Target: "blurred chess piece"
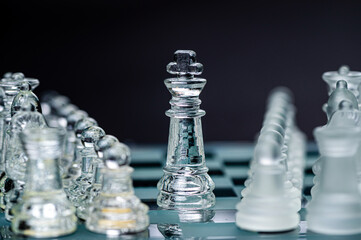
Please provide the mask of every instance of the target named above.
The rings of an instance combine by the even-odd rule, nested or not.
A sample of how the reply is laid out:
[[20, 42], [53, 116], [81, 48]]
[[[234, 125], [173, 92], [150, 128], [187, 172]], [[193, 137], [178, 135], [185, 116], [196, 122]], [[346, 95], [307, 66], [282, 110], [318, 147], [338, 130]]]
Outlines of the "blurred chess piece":
[[27, 129], [21, 134], [21, 138], [26, 154], [29, 158], [27, 165], [26, 184], [23, 197], [20, 203], [14, 207], [14, 217], [12, 220], [12, 228], [13, 232], [30, 237], [39, 237], [44, 238], [57, 237], [69, 234], [76, 230], [77, 224], [74, 208], [68, 200], [65, 193], [63, 192], [61, 179], [57, 161], [61, 158], [65, 133], [61, 130], [52, 128], [46, 128], [42, 129]]
[[206, 167], [201, 122], [201, 117], [205, 115], [204, 111], [200, 109], [201, 100], [198, 98], [201, 92], [206, 83], [206, 79], [194, 77], [201, 74], [204, 66], [196, 61], [196, 56], [195, 52], [188, 50], [177, 50], [174, 55], [174, 62], [169, 63], [166, 70], [171, 74], [177, 75], [176, 77], [167, 79], [164, 81], [167, 88], [172, 95], [170, 103], [172, 107], [165, 114], [171, 118], [170, 125], [167, 159], [164, 169], [164, 174], [157, 186], [159, 190], [157, 201], [158, 206], [165, 209], [188, 209], [197, 210], [210, 208], [215, 205], [215, 198], [213, 191], [215, 186], [212, 180], [208, 174], [208, 168]]
[[326, 72], [322, 75], [322, 79], [328, 84], [328, 93], [330, 96], [332, 92], [336, 89], [336, 85], [338, 81], [343, 80], [347, 82], [349, 90], [353, 93], [360, 103], [361, 96], [360, 95], [361, 76], [361, 72], [359, 71], [351, 71], [349, 67], [347, 65], [343, 65], [337, 70], [339, 71], [332, 71]]
[[332, 235], [347, 235], [361, 233], [361, 195], [358, 189], [356, 162], [358, 157], [357, 153], [360, 146], [361, 136], [361, 128], [353, 126], [324, 126], [315, 129], [314, 134], [322, 157], [321, 166], [321, 170], [319, 174], [319, 186], [317, 194], [313, 194], [312, 200], [307, 207], [307, 215], [308, 229], [315, 232]]
[[[11, 117], [11, 121], [5, 139], [6, 141], [5, 168], [8, 178], [12, 179], [14, 183], [14, 189], [7, 193], [5, 197], [6, 203], [5, 213], [6, 219], [10, 221], [13, 215], [11, 210], [13, 205], [21, 199], [25, 182], [26, 163], [28, 159], [23, 150], [20, 140], [20, 133], [27, 129], [40, 128], [47, 127], [46, 121], [43, 115], [39, 112], [40, 104], [38, 98], [27, 87], [27, 90], [21, 90], [14, 99], [11, 107], [13, 116]], [[29, 85], [25, 81], [23, 85]]]

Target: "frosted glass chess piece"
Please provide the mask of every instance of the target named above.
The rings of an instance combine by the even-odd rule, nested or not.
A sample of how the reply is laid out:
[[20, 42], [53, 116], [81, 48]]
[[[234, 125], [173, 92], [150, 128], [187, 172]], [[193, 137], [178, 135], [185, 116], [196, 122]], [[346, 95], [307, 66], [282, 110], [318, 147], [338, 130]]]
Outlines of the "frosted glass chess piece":
[[132, 168], [128, 166], [130, 159], [129, 149], [125, 148], [121, 158], [112, 154], [108, 155], [113, 155], [110, 159], [105, 156], [107, 151], [111, 151], [112, 147], [104, 152], [104, 160], [105, 166], [103, 170], [102, 169], [103, 179], [102, 186], [99, 194], [92, 203], [89, 209], [89, 215], [86, 221], [86, 228], [91, 231], [111, 235], [115, 235], [141, 232], [147, 229], [149, 224], [148, 207], [144, 204], [135, 196], [131, 178]]
[[[357, 110], [359, 109], [358, 103], [356, 97], [352, 92], [348, 90], [348, 86], [345, 80], [341, 80], [336, 83], [336, 88], [329, 97], [327, 104], [324, 105], [324, 110], [326, 111], [328, 122], [333, 122], [334, 125], [337, 121], [342, 125], [345, 119], [341, 120], [339, 118], [335, 121], [331, 120], [336, 112], [339, 111], [340, 107], [345, 106], [349, 106], [346, 108], [351, 108]], [[312, 168], [313, 172], [315, 175], [314, 180], [313, 178], [314, 185], [311, 190], [311, 195], [314, 196], [318, 190], [319, 175], [321, 171], [322, 159], [324, 158], [321, 156], [315, 163]]]
[[[42, 114], [36, 111], [31, 111], [35, 109], [31, 105], [36, 99], [31, 94], [26, 97], [24, 97], [24, 101], [22, 103], [22, 108], [12, 116], [10, 124], [7, 132], [6, 153], [6, 157], [5, 168], [7, 176], [14, 182], [14, 188], [5, 195], [5, 215], [7, 220], [11, 220], [12, 216], [11, 207], [21, 198], [25, 181], [25, 177], [26, 163], [28, 159], [23, 150], [22, 146], [20, 142], [20, 133], [26, 129], [38, 128], [42, 128], [47, 127], [46, 121]], [[28, 96], [29, 100], [25, 100]], [[14, 100], [14, 105], [17, 102]]]
[[204, 111], [200, 109], [201, 100], [199, 99], [199, 95], [206, 83], [205, 79], [194, 77], [201, 74], [203, 70], [202, 64], [196, 62], [196, 56], [195, 52], [187, 50], [180, 50], [175, 52], [174, 57], [174, 62], [169, 63], [166, 70], [177, 77], [165, 79], [165, 85], [172, 95], [170, 103], [172, 107], [165, 114], [171, 118], [167, 156], [167, 160], [163, 170], [164, 174], [157, 185], [159, 192], [157, 200], [158, 206], [167, 209], [205, 209], [214, 206], [215, 202], [215, 198], [213, 191], [215, 186], [212, 180], [208, 174], [208, 168], [206, 167], [205, 160], [201, 122], [201, 117], [205, 115]]
[[95, 126], [91, 126], [83, 131], [81, 139], [84, 147], [80, 152], [80, 156], [82, 160], [82, 171], [80, 176], [74, 180], [71, 186], [67, 190], [68, 197], [75, 207], [78, 207], [81, 203], [85, 193], [86, 189], [90, 187], [94, 179], [94, 175], [98, 157], [94, 149], [94, 143], [104, 136], [105, 134], [104, 130], [99, 127]]
[[328, 94], [331, 95], [331, 94], [336, 88], [336, 83], [341, 80], [342, 80], [346, 81], [349, 87], [349, 89], [355, 96], [359, 101], [360, 103], [360, 92], [361, 76], [361, 72], [359, 71], [350, 71], [349, 67], [345, 65], [343, 65], [337, 70], [339, 71], [332, 71], [326, 72], [322, 75], [322, 79], [328, 84]]
[[29, 159], [27, 163], [26, 178], [26, 184], [23, 196], [22, 201], [14, 207], [14, 217], [12, 220], [12, 228], [13, 232], [30, 237], [37, 237], [46, 238], [62, 236], [76, 231], [77, 221], [74, 208], [68, 200], [62, 188], [62, 184], [57, 161], [61, 158], [65, 134], [63, 130], [51, 128], [44, 128], [42, 129], [29, 129], [22, 132], [21, 138], [26, 154]]
[[[103, 176], [102, 172], [104, 167], [104, 165], [109, 166], [114, 168], [117, 165], [113, 166], [111, 164], [117, 164], [121, 162], [128, 165], [130, 162], [130, 158], [127, 156], [130, 156], [130, 152], [129, 148], [125, 145], [121, 143], [117, 142], [105, 150], [105, 148], [101, 159], [102, 163], [98, 163], [95, 169], [95, 171], [93, 183], [90, 187], [86, 189], [83, 199], [79, 205], [77, 209], [77, 216], [81, 219], [86, 220], [88, 215], [88, 210], [94, 199], [99, 193], [101, 189], [102, 180]], [[105, 160], [105, 165], [104, 163]]]
[[241, 201], [237, 206], [236, 225], [241, 228], [247, 230], [261, 232], [273, 232], [286, 231], [294, 229], [298, 226], [299, 220], [299, 214], [297, 213], [299, 208], [298, 203], [288, 197], [284, 185], [286, 176], [284, 167], [279, 163], [281, 154], [278, 144], [269, 140], [267, 141], [263, 141], [262, 144], [257, 144], [257, 148], [255, 151], [255, 161], [257, 161], [257, 167], [254, 171], [254, 176], [250, 192]]
[[307, 216], [308, 228], [312, 231], [324, 234], [337, 235], [344, 235], [361, 233], [361, 196], [358, 189], [356, 165], [357, 152], [360, 145], [361, 137], [361, 129], [358, 127], [341, 126], [339, 127], [319, 127], [315, 129], [314, 133], [319, 149], [320, 153], [323, 158], [321, 162], [321, 169], [319, 187], [317, 194], [313, 196], [307, 208]]

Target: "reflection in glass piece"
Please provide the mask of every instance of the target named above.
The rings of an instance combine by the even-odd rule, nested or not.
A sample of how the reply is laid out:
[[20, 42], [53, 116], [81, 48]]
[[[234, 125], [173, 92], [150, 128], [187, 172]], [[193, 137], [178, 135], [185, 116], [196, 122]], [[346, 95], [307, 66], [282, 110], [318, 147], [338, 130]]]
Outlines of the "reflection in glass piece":
[[27, 163], [26, 178], [26, 184], [22, 200], [13, 209], [14, 217], [12, 220], [12, 229], [15, 233], [31, 237], [56, 237], [70, 234], [76, 230], [77, 222], [74, 208], [68, 200], [62, 188], [62, 184], [58, 164], [58, 162], [62, 155], [65, 131], [52, 128], [45, 128], [43, 129], [31, 129], [25, 130], [21, 136], [22, 143], [29, 159]]
[[165, 85], [172, 95], [171, 103], [171, 109], [166, 112], [166, 115], [170, 117], [170, 127], [168, 147], [167, 160], [164, 170], [164, 175], [158, 183], [159, 194], [157, 200], [158, 206], [167, 209], [205, 209], [214, 206], [215, 202], [215, 197], [213, 193], [214, 183], [207, 173], [208, 169], [205, 163], [201, 118], [206, 113], [200, 107], [201, 102], [199, 95], [206, 83], [206, 80], [201, 78], [194, 78], [194, 75], [198, 75], [202, 73], [203, 68], [202, 64], [196, 62], [196, 56], [195, 52], [187, 50], [180, 50], [175, 52], [174, 57], [175, 61], [168, 64], [167, 71], [172, 74], [177, 74], [176, 78], [165, 79]]

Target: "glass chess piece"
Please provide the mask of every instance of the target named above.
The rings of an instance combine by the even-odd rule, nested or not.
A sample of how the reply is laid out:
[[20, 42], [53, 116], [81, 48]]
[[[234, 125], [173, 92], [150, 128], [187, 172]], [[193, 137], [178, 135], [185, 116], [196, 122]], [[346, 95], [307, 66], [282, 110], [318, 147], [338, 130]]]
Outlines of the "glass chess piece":
[[119, 140], [115, 137], [111, 135], [105, 135], [104, 137], [98, 140], [95, 144], [95, 149], [97, 153], [100, 158], [103, 158], [103, 155], [104, 151], [108, 149], [114, 145], [114, 144], [119, 142]]
[[90, 117], [86, 117], [76, 122], [74, 128], [75, 135], [76, 139], [74, 155], [72, 164], [71, 165], [68, 170], [68, 174], [74, 178], [77, 178], [81, 173], [81, 168], [82, 160], [80, 156], [80, 152], [84, 147], [81, 141], [81, 135], [84, 130], [92, 126], [98, 126], [96, 120]]
[[18, 109], [12, 117], [7, 133], [6, 141], [5, 170], [7, 175], [14, 183], [14, 188], [5, 195], [5, 218], [10, 221], [13, 215], [11, 210], [13, 205], [21, 198], [25, 181], [25, 177], [26, 163], [28, 159], [23, 150], [20, 140], [20, 133], [26, 129], [39, 128], [47, 127], [46, 121], [42, 114], [36, 111], [33, 104], [37, 99], [35, 95], [29, 91], [27, 94], [20, 92], [21, 98], [14, 98], [13, 105], [18, 104], [18, 99], [22, 104], [21, 109]]
[[331, 71], [323, 73], [322, 78], [328, 85], [328, 94], [331, 95], [331, 94], [336, 88], [336, 83], [341, 80], [342, 80], [346, 81], [349, 87], [349, 89], [355, 96], [358, 100], [360, 103], [360, 94], [361, 76], [361, 72], [359, 71], [351, 71], [349, 67], [345, 65], [343, 65], [337, 70], [339, 71]]
[[294, 198], [289, 196], [284, 185], [286, 178], [286, 172], [284, 166], [279, 164], [281, 153], [279, 144], [275, 141], [268, 139], [262, 139], [257, 142], [255, 153], [255, 161], [257, 161], [257, 166], [254, 170], [253, 180], [251, 185], [249, 186], [250, 190], [248, 194], [237, 204], [236, 225], [241, 228], [246, 230], [260, 232], [277, 232], [295, 229], [298, 225], [300, 218], [298, 212], [299, 208], [299, 204]]
[[[130, 163], [130, 158], [124, 156], [130, 156], [130, 151], [128, 147], [121, 143], [117, 142], [113, 144], [108, 148], [104, 150], [102, 158], [100, 159], [102, 162], [97, 164], [95, 170], [94, 179], [92, 184], [85, 192], [84, 197], [77, 208], [77, 216], [81, 219], [86, 220], [88, 216], [88, 210], [94, 199], [100, 193], [103, 176], [102, 171], [104, 167], [104, 160], [106, 165], [113, 168], [118, 165], [113, 166], [110, 164], [119, 164], [121, 161], [123, 165]], [[98, 142], [102, 140], [101, 138]]]
[[74, 180], [71, 186], [67, 190], [68, 198], [73, 204], [76, 208], [82, 203], [86, 189], [90, 187], [93, 183], [96, 165], [98, 164], [98, 157], [94, 149], [94, 143], [96, 142], [104, 136], [106, 135], [103, 129], [97, 126], [92, 126], [87, 128], [83, 131], [81, 136], [81, 140], [84, 146], [84, 147], [79, 154], [82, 160], [82, 171], [80, 176]]
[[37, 79], [33, 79], [25, 78], [22, 73], [16, 73], [12, 74], [8, 73], [0, 82], [0, 86], [6, 96], [2, 95], [3, 108], [0, 114], [0, 170], [1, 174], [0, 185], [0, 207], [5, 208], [4, 196], [9, 190], [9, 186], [12, 186], [11, 180], [7, 178], [5, 170], [5, 166], [6, 140], [6, 133], [11, 120], [11, 108], [13, 101], [15, 97], [22, 88], [30, 85], [31, 89], [35, 89], [39, 85], [39, 81]]
[[[336, 121], [333, 121], [333, 115], [340, 110], [341, 106], [349, 106], [346, 108], [351, 108], [357, 110], [359, 109], [359, 106], [356, 97], [352, 92], [348, 90], [348, 86], [347, 82], [343, 80], [339, 80], [336, 84], [336, 87], [329, 97], [328, 102], [324, 105], [324, 109], [327, 115], [328, 120], [329, 124], [332, 121], [334, 125]], [[314, 196], [318, 192], [319, 184], [318, 186], [319, 180], [319, 175], [320, 175], [323, 158], [321, 155], [313, 165], [312, 170], [315, 175], [313, 181], [314, 185], [311, 189], [311, 195]], [[345, 118], [341, 121], [337, 121], [342, 125], [344, 124]], [[361, 164], [359, 160], [357, 166], [361, 169]]]
[[307, 212], [306, 219], [310, 230], [318, 233], [332, 235], [349, 235], [361, 233], [361, 195], [358, 189], [356, 163], [358, 156], [357, 152], [360, 146], [361, 136], [361, 128], [353, 126], [337, 126], [327, 127], [319, 127], [314, 130], [314, 134], [322, 157], [321, 166], [322, 170], [319, 175], [319, 190], [312, 198], [307, 207]]
[[215, 198], [213, 191], [215, 186], [212, 180], [208, 174], [208, 168], [206, 167], [205, 160], [201, 122], [201, 118], [206, 113], [199, 107], [201, 103], [199, 96], [206, 83], [205, 79], [194, 77], [201, 74], [203, 70], [203, 65], [196, 62], [196, 56], [195, 52], [188, 50], [180, 50], [175, 52], [174, 57], [174, 62], [169, 63], [167, 67], [168, 72], [177, 76], [164, 81], [167, 88], [173, 96], [170, 102], [172, 108], [165, 113], [171, 118], [168, 145], [167, 159], [165, 167], [163, 168], [164, 174], [158, 183], [157, 187], [159, 191], [157, 202], [158, 206], [165, 209], [187, 209], [197, 210], [210, 208], [215, 205]]
[[[128, 164], [130, 161], [130, 152], [128, 148], [123, 148], [124, 152], [121, 154], [121, 158], [115, 157], [112, 153], [110, 158], [104, 157], [105, 168], [102, 170], [103, 178], [102, 186], [99, 194], [92, 203], [89, 209], [89, 214], [86, 223], [86, 228], [91, 231], [111, 235], [117, 235], [141, 232], [147, 229], [149, 224], [148, 207], [144, 204], [135, 196], [131, 178], [132, 168], [123, 164]], [[104, 152], [105, 155], [112, 151], [113, 146]]]
[[12, 220], [12, 230], [17, 234], [24, 235], [30, 237], [38, 237], [45, 238], [63, 236], [71, 233], [75, 231], [77, 226], [77, 221], [74, 208], [68, 200], [62, 188], [62, 184], [58, 166], [58, 162], [62, 155], [65, 131], [53, 128], [44, 128], [42, 129], [25, 129], [21, 135], [21, 139], [25, 152], [29, 159], [27, 163], [26, 176], [26, 184], [22, 200], [14, 208], [14, 217]]
[[69, 169], [71, 166], [73, 162], [74, 157], [74, 153], [76, 149], [77, 139], [75, 135], [75, 131], [74, 130], [76, 122], [77, 122], [89, 116], [88, 115], [87, 113], [81, 110], [76, 110], [67, 116], [67, 122], [65, 143], [65, 147], [63, 156], [60, 163], [60, 170], [62, 178], [64, 188], [68, 188], [69, 184], [73, 180], [74, 176], [73, 174], [69, 174]]
[[41, 102], [42, 114], [43, 114], [47, 122], [49, 127], [59, 127], [58, 122], [58, 117], [55, 113], [50, 103], [52, 99], [58, 97], [59, 95], [59, 93], [55, 91], [46, 91], [40, 96]]

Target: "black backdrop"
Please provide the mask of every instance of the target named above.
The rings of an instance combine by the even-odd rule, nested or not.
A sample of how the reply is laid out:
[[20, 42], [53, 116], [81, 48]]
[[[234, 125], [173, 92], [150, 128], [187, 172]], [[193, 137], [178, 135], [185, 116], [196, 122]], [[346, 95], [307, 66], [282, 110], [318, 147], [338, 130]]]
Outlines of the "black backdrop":
[[168, 75], [165, 70], [166, 64], [171, 60], [176, 49], [191, 49], [197, 52], [199, 62], [204, 63], [204, 76], [209, 81], [201, 95], [202, 107], [208, 113], [203, 119], [204, 140], [252, 140], [261, 126], [267, 94], [276, 85], [286, 85], [294, 92], [298, 113], [298, 124], [312, 139], [312, 129], [325, 123], [326, 118], [320, 107], [327, 99], [326, 84], [320, 79], [323, 71], [336, 70], [342, 64], [349, 64], [353, 70], [361, 70], [361, 5], [350, 1], [150, 1], [106, 1], [102, 0], [50, 1], [40, 0], [34, 1], [0, 1], [0, 72], [23, 71], [27, 76], [39, 78], [41, 82], [37, 94], [46, 89], [54, 89], [71, 98], [73, 102], [97, 120], [107, 133], [113, 134], [123, 141], [148, 142], [163, 142], [167, 140], [169, 120], [163, 113], [169, 108], [170, 95], [162, 82]]

